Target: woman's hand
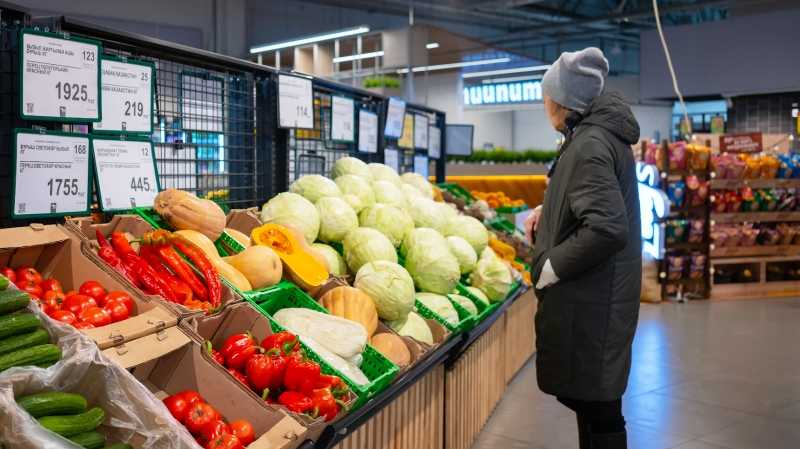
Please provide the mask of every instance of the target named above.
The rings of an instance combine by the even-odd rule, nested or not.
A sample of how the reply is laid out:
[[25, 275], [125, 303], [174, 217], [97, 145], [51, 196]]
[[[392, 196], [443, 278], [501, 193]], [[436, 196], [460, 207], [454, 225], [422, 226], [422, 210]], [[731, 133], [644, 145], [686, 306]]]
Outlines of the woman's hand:
[[535, 232], [538, 227], [538, 223], [540, 219], [542, 207], [543, 206], [539, 205], [531, 212], [525, 220], [524, 224], [525, 230], [525, 234], [528, 241], [532, 240], [533, 233]]

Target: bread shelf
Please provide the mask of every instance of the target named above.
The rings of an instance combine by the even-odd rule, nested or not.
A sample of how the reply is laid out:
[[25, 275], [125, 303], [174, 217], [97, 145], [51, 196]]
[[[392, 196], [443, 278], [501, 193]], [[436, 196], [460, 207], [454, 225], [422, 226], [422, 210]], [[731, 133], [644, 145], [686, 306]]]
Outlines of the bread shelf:
[[747, 186], [754, 188], [796, 188], [800, 187], [800, 178], [792, 179], [786, 179], [777, 178], [773, 179], [712, 179], [710, 182], [710, 186], [712, 190], [732, 190], [741, 188]]
[[715, 224], [728, 223], [759, 222], [783, 222], [800, 221], [800, 212], [740, 212], [736, 213], [713, 213], [710, 215], [711, 219]]

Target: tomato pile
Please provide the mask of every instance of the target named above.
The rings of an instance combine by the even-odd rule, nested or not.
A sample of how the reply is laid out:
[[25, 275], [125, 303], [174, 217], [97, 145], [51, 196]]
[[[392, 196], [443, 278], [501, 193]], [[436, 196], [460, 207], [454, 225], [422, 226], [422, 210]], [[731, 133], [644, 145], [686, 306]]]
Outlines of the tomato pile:
[[[199, 309], [209, 312], [221, 306], [221, 282], [217, 271], [202, 250], [184, 238], [164, 230], [151, 231], [143, 235], [138, 253], [131, 245], [123, 232], [111, 232], [110, 243], [100, 230], [96, 230], [96, 238], [99, 245], [98, 255], [113, 268], [146, 293], [159, 295], [168, 301], [181, 304], [191, 309]], [[197, 275], [194, 270], [185, 260], [184, 255], [200, 270], [201, 275]]]
[[345, 405], [340, 399], [347, 395], [348, 389], [339, 377], [321, 374], [319, 364], [307, 358], [301, 348], [297, 335], [284, 331], [267, 336], [259, 345], [249, 332], [230, 335], [219, 350], [214, 349], [210, 342], [206, 342], [206, 349], [211, 358], [228, 369], [229, 373], [260, 395], [269, 403], [282, 405], [294, 413], [307, 414], [313, 418], [322, 417], [327, 421], [333, 420]]
[[186, 427], [195, 438], [198, 443], [207, 449], [242, 449], [255, 440], [253, 425], [248, 420], [238, 420], [228, 423], [215, 408], [206, 402], [198, 392], [191, 390], [187, 390], [167, 397], [163, 401], [173, 417]]
[[100, 327], [129, 318], [134, 312], [134, 301], [128, 293], [121, 291], [107, 291], [99, 282], [92, 280], [84, 282], [77, 291], [71, 290], [65, 293], [61, 284], [56, 278], [45, 278], [34, 268], [27, 266], [23, 266], [16, 269], [8, 267], [0, 268], [0, 272], [19, 288], [32, 296], [35, 301], [39, 303], [43, 311], [54, 319], [72, 325], [76, 328], [81, 329]]

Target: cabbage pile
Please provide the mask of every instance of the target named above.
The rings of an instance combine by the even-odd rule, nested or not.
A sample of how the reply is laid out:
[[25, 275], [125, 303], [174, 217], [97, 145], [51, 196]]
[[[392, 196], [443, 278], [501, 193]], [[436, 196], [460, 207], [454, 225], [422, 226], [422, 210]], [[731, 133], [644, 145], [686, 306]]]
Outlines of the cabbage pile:
[[[334, 181], [350, 205], [357, 213], [364, 208], [371, 206], [375, 203], [375, 197], [369, 181], [362, 177], [348, 174], [340, 176]], [[351, 195], [357, 198], [360, 207], [356, 208], [353, 204], [352, 200], [348, 200], [347, 195]]]
[[321, 197], [340, 197], [342, 193], [336, 183], [329, 179], [320, 175], [305, 175], [293, 182], [289, 187], [289, 191], [300, 195], [307, 199], [313, 203], [317, 202]]
[[407, 205], [406, 197], [405, 196], [397, 185], [387, 181], [376, 181], [372, 183], [372, 187], [374, 194], [376, 203], [391, 205], [402, 209], [406, 209]]
[[346, 175], [353, 175], [361, 177], [368, 181], [372, 181], [372, 175], [369, 167], [362, 160], [352, 157], [345, 157], [337, 160], [334, 164], [331, 175], [332, 179], [337, 179], [341, 176]]
[[387, 261], [378, 261], [364, 264], [356, 275], [354, 286], [368, 295], [374, 300], [379, 318], [386, 320], [406, 320], [414, 305], [415, 294], [413, 281], [407, 271], [398, 264]]
[[318, 211], [320, 219], [320, 226], [318, 239], [324, 242], [341, 242], [350, 231], [358, 227], [359, 224], [357, 215], [346, 201], [337, 197], [323, 197], [316, 202], [316, 207]]
[[344, 239], [343, 244], [344, 254], [344, 258], [349, 268], [353, 272], [357, 272], [364, 265], [371, 262], [380, 261], [389, 261], [395, 263], [397, 262], [397, 254], [395, 248], [386, 236], [374, 229], [363, 227], [358, 227], [349, 232]]
[[359, 222], [360, 226], [370, 228], [377, 230], [385, 235], [395, 247], [400, 246], [404, 239], [414, 228], [414, 223], [410, 217], [405, 211], [394, 206], [383, 204], [376, 204], [361, 211], [359, 215]]
[[343, 258], [335, 249], [328, 245], [320, 243], [314, 243], [310, 246], [325, 260], [329, 273], [334, 276], [344, 276], [348, 274], [347, 266]]
[[384, 164], [378, 163], [371, 163], [367, 165], [371, 174], [372, 180], [377, 181], [386, 181], [395, 185], [399, 186], [403, 184], [397, 172], [392, 168]]
[[309, 243], [314, 242], [317, 238], [320, 226], [320, 217], [316, 207], [307, 199], [295, 193], [288, 192], [284, 192], [277, 195], [264, 204], [260, 216], [260, 220], [264, 223], [273, 223], [296, 229], [300, 231]]

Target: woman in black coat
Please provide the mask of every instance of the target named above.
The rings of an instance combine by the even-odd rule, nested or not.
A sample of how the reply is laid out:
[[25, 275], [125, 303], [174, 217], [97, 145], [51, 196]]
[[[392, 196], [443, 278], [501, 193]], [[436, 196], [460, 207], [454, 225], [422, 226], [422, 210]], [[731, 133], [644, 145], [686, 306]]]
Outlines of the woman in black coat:
[[639, 126], [621, 95], [603, 92], [608, 63], [599, 49], [589, 48], [579, 52], [562, 54], [544, 76], [545, 110], [554, 127], [566, 136], [549, 175], [550, 179], [543, 206], [535, 212], [535, 259], [532, 271], [539, 307], [536, 317], [537, 350], [536, 361], [538, 382], [542, 391], [554, 395], [577, 414], [581, 449], [623, 449], [627, 447], [624, 419], [621, 410], [621, 399], [626, 387], [631, 364], [631, 347], [638, 319], [641, 272], [641, 234], [638, 193], [634, 159], [630, 145], [639, 140]]

